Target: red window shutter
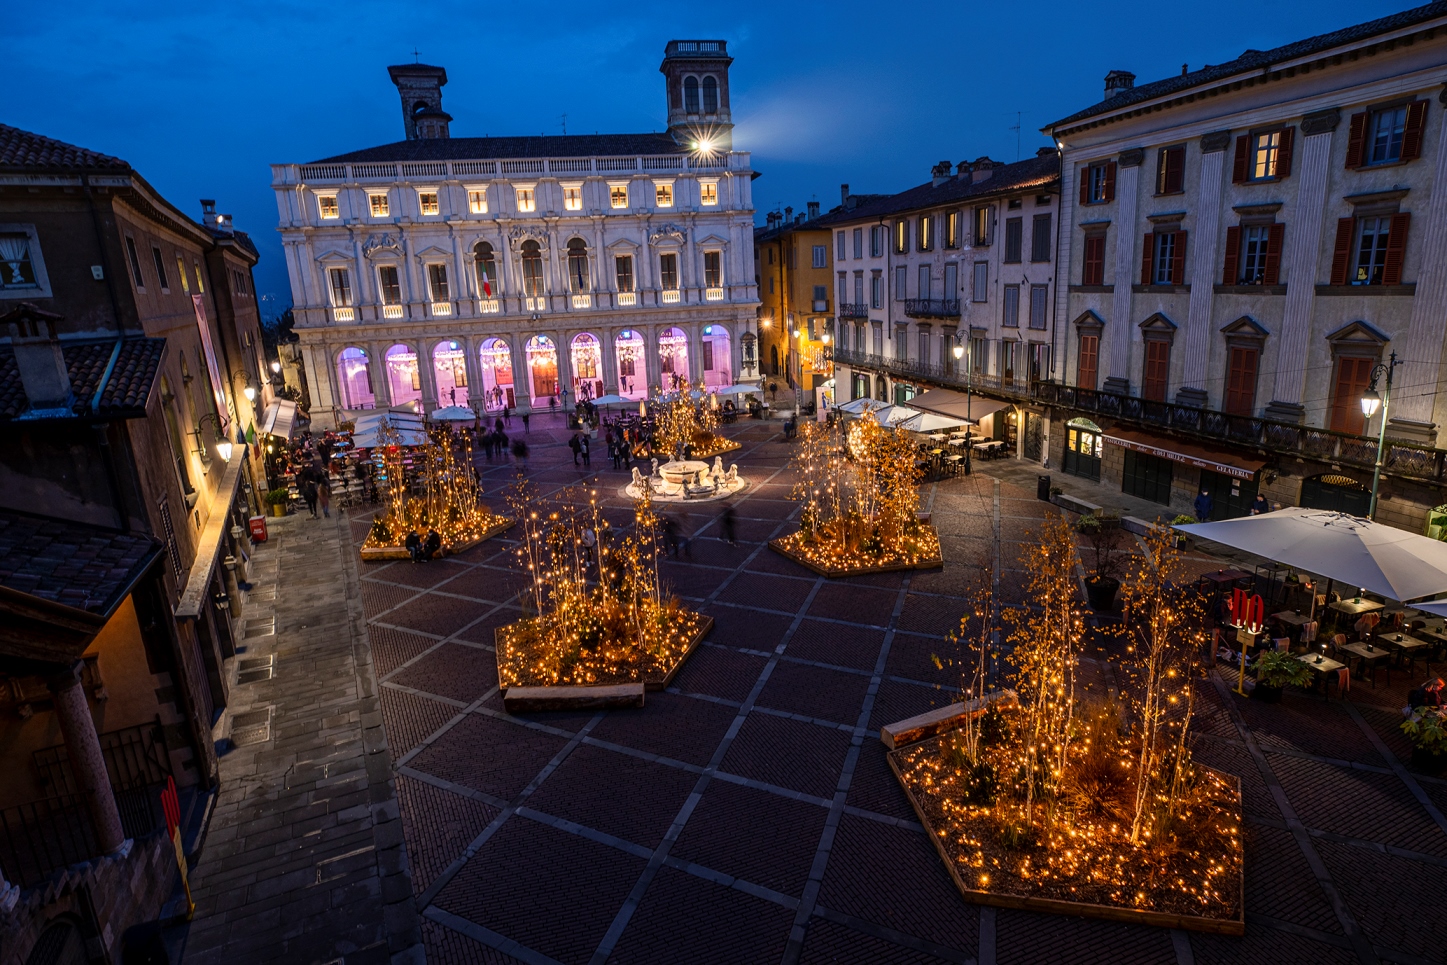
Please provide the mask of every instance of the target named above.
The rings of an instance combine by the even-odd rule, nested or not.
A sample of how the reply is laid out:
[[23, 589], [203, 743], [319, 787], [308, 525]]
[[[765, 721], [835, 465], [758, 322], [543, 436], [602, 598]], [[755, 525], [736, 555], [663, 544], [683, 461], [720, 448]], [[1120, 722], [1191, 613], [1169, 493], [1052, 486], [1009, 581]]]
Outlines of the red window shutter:
[[1175, 231], [1175, 243], [1171, 273], [1172, 285], [1185, 285], [1185, 271], [1187, 238], [1188, 234], [1185, 230]]
[[1098, 335], [1082, 335], [1080, 339], [1078, 368], [1077, 375], [1077, 387], [1092, 389], [1096, 388], [1098, 359]]
[[1085, 237], [1085, 252], [1082, 285], [1103, 285], [1104, 251], [1105, 237], [1097, 234]]
[[1154, 339], [1145, 342], [1146, 358], [1142, 397], [1148, 400], [1164, 402], [1166, 398], [1169, 367], [1170, 342]]
[[1401, 151], [1401, 160], [1405, 161], [1414, 160], [1420, 157], [1421, 153], [1428, 101], [1424, 100], [1417, 100], [1408, 105]]
[[1290, 176], [1293, 156], [1294, 136], [1294, 128], [1287, 127], [1281, 131], [1278, 148], [1276, 178], [1285, 178]]
[[1383, 285], [1396, 285], [1401, 283], [1407, 236], [1411, 217], [1410, 213], [1402, 212], [1392, 216], [1383, 266]]
[[1105, 175], [1103, 189], [1103, 201], [1113, 201], [1114, 197], [1116, 179], [1117, 165], [1116, 161], [1108, 161], [1105, 167]]
[[1369, 358], [1338, 358], [1337, 372], [1332, 399], [1331, 430], [1359, 434], [1364, 433], [1366, 421], [1361, 409], [1360, 400], [1370, 384], [1370, 373], [1375, 361]]
[[1237, 283], [1239, 275], [1239, 257], [1241, 230], [1239, 226], [1232, 226], [1227, 229], [1222, 283], [1226, 285], [1233, 285]]
[[1152, 265], [1154, 256], [1155, 238], [1155, 233], [1145, 233], [1144, 238], [1140, 284], [1147, 285], [1152, 284]]
[[1338, 220], [1330, 279], [1332, 285], [1347, 285], [1350, 267], [1351, 245], [1355, 227], [1355, 218], [1347, 217]]
[[1167, 150], [1166, 182], [1165, 187], [1167, 193], [1177, 193], [1183, 191], [1183, 184], [1185, 151], [1184, 146]]
[[1234, 183], [1244, 183], [1249, 179], [1250, 143], [1250, 135], [1239, 135], [1236, 140], [1235, 153], [1232, 179]]
[[1284, 230], [1284, 224], [1276, 223], [1269, 226], [1264, 272], [1264, 285], [1278, 285], [1281, 256], [1283, 248]]
[[1258, 353], [1256, 349], [1245, 347], [1231, 347], [1230, 354], [1227, 390], [1224, 407], [1226, 412], [1230, 414], [1249, 416], [1254, 413], [1254, 398], [1257, 374]]
[[1359, 112], [1350, 118], [1348, 143], [1345, 162], [1346, 168], [1352, 169], [1362, 166], [1365, 141], [1365, 135], [1368, 116], [1367, 112]]
[[1090, 186], [1092, 171], [1092, 167], [1088, 165], [1080, 169], [1079, 202], [1082, 206], [1090, 203]]

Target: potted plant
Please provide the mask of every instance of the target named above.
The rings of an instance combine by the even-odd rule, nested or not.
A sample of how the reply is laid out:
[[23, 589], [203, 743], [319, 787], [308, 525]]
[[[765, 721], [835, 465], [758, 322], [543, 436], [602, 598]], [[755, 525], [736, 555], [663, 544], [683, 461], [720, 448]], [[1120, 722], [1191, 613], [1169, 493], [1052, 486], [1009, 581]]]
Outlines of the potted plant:
[[1404, 711], [1406, 718], [1399, 726], [1413, 745], [1411, 762], [1414, 767], [1425, 772], [1435, 774], [1447, 766], [1447, 709], [1430, 707], [1415, 707]]
[[268, 491], [265, 495], [264, 499], [269, 508], [271, 516], [278, 518], [285, 517], [287, 513], [288, 490], [284, 488], [279, 488]]
[[1279, 703], [1283, 688], [1288, 684], [1303, 687], [1310, 687], [1312, 671], [1305, 663], [1287, 652], [1268, 649], [1262, 651], [1251, 666], [1256, 678], [1256, 685], [1251, 694], [1251, 698], [1273, 703]]
[[1119, 577], [1120, 563], [1119, 555], [1123, 534], [1118, 525], [1119, 519], [1092, 513], [1081, 517], [1077, 524], [1078, 531], [1084, 536], [1091, 558], [1091, 574], [1085, 581], [1088, 601], [1092, 608], [1099, 611], [1113, 610], [1120, 583]]
[[[1172, 521], [1172, 526], [1188, 525], [1199, 522], [1194, 516], [1183, 514], [1179, 514]], [[1185, 534], [1175, 533], [1175, 545], [1178, 550], [1185, 550], [1187, 547], [1187, 537]]]

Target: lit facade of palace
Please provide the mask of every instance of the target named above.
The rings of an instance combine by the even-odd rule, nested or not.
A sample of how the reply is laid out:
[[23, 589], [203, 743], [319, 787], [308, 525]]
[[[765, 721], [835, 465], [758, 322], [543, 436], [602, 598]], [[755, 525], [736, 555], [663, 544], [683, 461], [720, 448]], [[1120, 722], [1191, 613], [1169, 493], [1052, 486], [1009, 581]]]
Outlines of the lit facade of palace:
[[484, 411], [544, 409], [613, 393], [636, 400], [685, 380], [717, 387], [758, 378], [750, 157], [732, 149], [726, 44], [722, 41], [671, 41], [663, 62], [669, 113], [668, 133], [521, 137], [451, 138], [441, 103], [444, 69], [415, 64], [389, 68], [401, 95], [407, 140], [306, 164], [274, 164], [273, 179], [314, 419], [325, 425], [343, 410], [420, 402], [428, 409], [456, 404]]

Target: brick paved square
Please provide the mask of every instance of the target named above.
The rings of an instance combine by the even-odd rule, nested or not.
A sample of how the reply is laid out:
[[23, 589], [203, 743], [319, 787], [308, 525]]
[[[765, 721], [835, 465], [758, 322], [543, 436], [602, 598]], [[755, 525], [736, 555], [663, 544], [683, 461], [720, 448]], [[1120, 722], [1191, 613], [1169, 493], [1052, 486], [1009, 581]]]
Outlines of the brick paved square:
[[[720, 525], [716, 523], [705, 532], [705, 538], [694, 539], [691, 545], [694, 562], [699, 564], [734, 569], [739, 568], [744, 562], [758, 547], [753, 543], [741, 542], [732, 546], [722, 539], [722, 531]], [[763, 549], [761, 553], [770, 551]]]
[[393, 689], [384, 685], [378, 688], [378, 695], [389, 746], [394, 759], [408, 752], [458, 713], [459, 709], [448, 704]]
[[469, 571], [468, 566], [446, 559], [440, 559], [417, 565], [409, 560], [395, 561], [380, 565], [371, 563], [364, 564], [362, 572], [366, 582], [377, 581], [419, 589], [428, 589]]
[[1374, 944], [1398, 950], [1424, 959], [1441, 961], [1447, 942], [1447, 915], [1443, 915], [1440, 891], [1416, 886], [1417, 882], [1441, 879], [1441, 868], [1350, 845], [1318, 840], [1316, 844], [1319, 854], [1357, 921]]
[[890, 590], [825, 583], [817, 592], [809, 610], [809, 616], [829, 618], [880, 627], [887, 627], [899, 594]]
[[797, 612], [812, 589], [812, 582], [805, 579], [795, 579], [767, 576], [745, 572], [738, 575], [718, 598], [723, 602], [791, 613]]
[[590, 737], [645, 751], [675, 760], [700, 766], [707, 765], [737, 713], [735, 708], [681, 695], [664, 692], [647, 693], [644, 707], [611, 711], [591, 730]]
[[1295, 693], [1287, 693], [1280, 704], [1268, 705], [1258, 701], [1234, 698], [1242, 717], [1250, 727], [1263, 749], [1278, 747], [1298, 750], [1321, 756], [1360, 762], [1380, 767], [1385, 763], [1366, 735], [1337, 701], [1327, 701]]
[[516, 796], [567, 742], [562, 738], [473, 713], [461, 721], [414, 759], [410, 766], [438, 777], [508, 800]]
[[716, 568], [676, 562], [668, 562], [659, 571], [666, 589], [683, 597], [699, 600], [706, 599], [730, 575], [730, 571]]
[[[746, 567], [746, 572], [778, 575], [813, 579], [816, 574], [799, 564], [769, 549], [766, 549], [753, 557]], [[790, 528], [786, 526], [783, 535], [789, 535]]]
[[507, 722], [514, 726], [525, 726], [529, 723], [543, 725], [566, 732], [571, 735], [577, 732], [597, 715], [597, 711], [589, 709], [529, 712], [525, 715], [519, 716], [506, 715], [501, 692], [490, 695], [480, 706], [479, 710], [488, 711], [505, 716]]
[[764, 657], [739, 653], [731, 650], [704, 644], [695, 648], [674, 678], [672, 686], [681, 691], [705, 694], [737, 701], [743, 701], [750, 692], [766, 662]]
[[469, 703], [498, 684], [495, 656], [492, 652], [455, 643], [446, 643], [389, 677], [391, 683]]
[[[707, 639], [711, 643], [766, 652], [772, 652], [781, 641], [793, 621], [793, 616], [762, 612], [758, 609], [740, 605], [723, 605], [716, 603], [702, 610], [714, 619], [714, 625]], [[761, 600], [759, 606], [764, 607], [769, 605]]]
[[360, 594], [366, 616], [370, 620], [416, 596], [418, 591], [414, 588], [375, 581], [363, 581], [360, 587]]
[[496, 603], [515, 603], [519, 592], [526, 584], [513, 559], [502, 559], [478, 566], [452, 580], [440, 588], [443, 592]]
[[786, 653], [792, 657], [873, 672], [886, 633], [879, 629], [829, 621], [804, 619], [790, 640]]
[[885, 678], [881, 683], [877, 693], [868, 725], [870, 730], [877, 733], [880, 727], [907, 719], [945, 705], [958, 699], [958, 695], [952, 691], [940, 689], [936, 687], [902, 683]]
[[699, 778], [690, 772], [585, 744], [578, 746], [527, 800], [526, 807], [583, 825], [650, 849], [656, 848]]
[[891, 965], [946, 965], [947, 960], [875, 937], [834, 922], [816, 917], [809, 922], [801, 957], [801, 965], [876, 965], [887, 962]]
[[451, 863], [461, 855], [498, 813], [496, 809], [482, 802], [432, 786], [422, 781], [399, 774], [395, 779], [397, 797], [401, 812], [414, 893], [421, 895]]
[[544, 953], [565, 965], [586, 965], [646, 863], [642, 859], [595, 842], [531, 821], [514, 818], [505, 823], [437, 896], [437, 906]]
[[455, 638], [481, 644], [490, 647], [495, 645], [495, 629], [515, 622], [523, 618], [522, 610], [509, 606], [502, 606], [494, 610], [491, 604], [478, 607], [479, 614], [487, 614], [455, 633]]
[[1405, 785], [1394, 775], [1351, 769], [1280, 755], [1271, 755], [1271, 765], [1299, 816], [1307, 826], [1447, 858], [1447, 832], [1438, 827]]
[[422, 596], [404, 604], [386, 614], [382, 622], [417, 632], [435, 634], [445, 638], [475, 620], [490, 608], [478, 602], [434, 593], [427, 593]]
[[1251, 921], [1244, 936], [1220, 936], [1192, 933], [1190, 937], [1194, 960], [1205, 965], [1256, 965], [1263, 962], [1272, 965], [1347, 965], [1361, 961], [1342, 939], [1342, 946], [1331, 945], [1285, 931], [1273, 929]]
[[1342, 934], [1341, 926], [1325, 894], [1315, 880], [1312, 870], [1290, 831], [1247, 821], [1243, 829], [1248, 859], [1245, 865], [1245, 900], [1248, 913], [1262, 915], [1331, 934]]
[[777, 664], [757, 701], [756, 705], [849, 725], [855, 724], [871, 679], [860, 673], [849, 673], [793, 663], [785, 659]]
[[521, 960], [513, 958], [429, 919], [423, 918], [421, 924], [424, 948], [429, 965], [523, 965]]
[[872, 732], [862, 743], [846, 802], [850, 806], [904, 820], [917, 821], [915, 813], [886, 760], [886, 749]]
[[[959, 644], [937, 638], [897, 632], [892, 640], [885, 671], [886, 675], [906, 678], [956, 688], [962, 686], [962, 677], [968, 679], [975, 665], [976, 654], [967, 648], [974, 640], [968, 639]], [[935, 666], [936, 657], [940, 662], [940, 667]]]
[[997, 914], [998, 965], [1179, 965], [1169, 931], [1159, 927], [1131, 925], [1101, 920], [1044, 915], [1002, 908]]
[[811, 724], [767, 715], [751, 714], [745, 721], [723, 760], [721, 770], [744, 777], [822, 797], [833, 795], [851, 738], [840, 731]]
[[649, 965], [660, 962], [729, 965], [752, 962], [776, 962], [783, 953], [794, 914], [784, 908], [746, 894], [664, 867], [653, 881], [607, 962], [619, 965]]
[[798, 896], [806, 883], [828, 812], [826, 808], [716, 779], [708, 785], [670, 855], [791, 896]]
[[374, 626], [369, 631], [374, 666], [378, 675], [383, 676], [392, 672], [408, 660], [437, 645], [436, 639], [388, 627]]
[[902, 631], [942, 637], [955, 631], [967, 610], [960, 600], [955, 598], [917, 595], [912, 594], [906, 598], [897, 628]]

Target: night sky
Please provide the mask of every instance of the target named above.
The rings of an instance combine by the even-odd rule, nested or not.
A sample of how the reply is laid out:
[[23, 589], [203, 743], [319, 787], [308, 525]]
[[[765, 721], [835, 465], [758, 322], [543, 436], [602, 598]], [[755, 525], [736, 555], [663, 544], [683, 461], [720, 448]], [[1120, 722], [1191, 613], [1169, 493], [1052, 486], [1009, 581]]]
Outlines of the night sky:
[[894, 192], [927, 180], [933, 163], [988, 156], [1006, 162], [1048, 144], [1039, 127], [1101, 99], [1104, 74], [1113, 67], [1135, 72], [1140, 83], [1282, 44], [1408, 8], [1380, 0], [1225, 0], [1187, 5], [1154, 2], [993, 4], [794, 3], [569, 5], [354, 1], [343, 4], [113, 4], [82, 0], [57, 6], [33, 2], [8, 5], [3, 23], [8, 82], [0, 121], [127, 159], [172, 202], [199, 219], [199, 197], [213, 197], [262, 248], [256, 283], [278, 311], [290, 303], [268, 163], [302, 162], [403, 138], [399, 103], [385, 66], [419, 59], [448, 69], [444, 100], [455, 136], [561, 133], [564, 113], [569, 133], [653, 131], [665, 128], [663, 80], [657, 69], [669, 38], [725, 39], [735, 60], [731, 73], [736, 148], [753, 151], [758, 212], [818, 199], [825, 210], [838, 202], [841, 181], [857, 192]]

